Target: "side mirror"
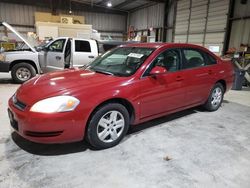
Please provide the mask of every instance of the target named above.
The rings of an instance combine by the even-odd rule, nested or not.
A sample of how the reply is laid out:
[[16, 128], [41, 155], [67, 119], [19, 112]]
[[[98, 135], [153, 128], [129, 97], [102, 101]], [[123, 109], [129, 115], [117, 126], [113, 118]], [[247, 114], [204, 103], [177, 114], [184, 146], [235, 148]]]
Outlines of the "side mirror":
[[48, 48], [44, 46], [40, 46], [36, 47], [36, 50], [40, 52], [40, 51], [44, 51], [47, 52], [48, 50]]
[[166, 68], [165, 68], [161, 66], [156, 66], [150, 71], [150, 75], [154, 76], [166, 73], [167, 72]]
[[50, 51], [49, 50], [49, 46], [45, 46], [42, 50], [46, 52]]

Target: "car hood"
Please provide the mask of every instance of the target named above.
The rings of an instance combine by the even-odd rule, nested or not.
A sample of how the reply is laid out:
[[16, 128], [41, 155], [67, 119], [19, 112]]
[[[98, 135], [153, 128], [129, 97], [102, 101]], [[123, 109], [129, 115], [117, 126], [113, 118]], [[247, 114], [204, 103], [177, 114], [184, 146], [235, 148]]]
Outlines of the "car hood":
[[22, 50], [18, 51], [20, 50], [17, 50], [13, 51], [6, 51], [1, 53], [5, 55], [5, 56], [12, 55], [10, 56], [15, 55], [16, 55], [23, 54], [21, 55], [26, 54], [31, 54], [32, 53], [33, 55], [33, 52], [28, 50]]
[[28, 39], [23, 36], [16, 30], [10, 25], [8, 23], [4, 22], [3, 22], [1, 23], [0, 24], [1, 25], [3, 25], [4, 26], [11, 31], [20, 39], [34, 52], [36, 52], [36, 51], [33, 44], [32, 43], [28, 41]]
[[50, 73], [44, 75], [38, 76], [24, 83], [17, 91], [17, 97], [20, 101], [25, 103], [27, 105], [31, 105], [38, 101], [49, 97], [61, 95], [74, 95], [75, 92], [81, 90], [81, 93], [87, 92], [91, 88], [100, 86], [104, 88], [106, 84], [111, 85], [120, 80], [124, 80], [124, 77], [119, 77], [93, 72], [89, 70], [73, 69], [69, 69], [67, 70]]

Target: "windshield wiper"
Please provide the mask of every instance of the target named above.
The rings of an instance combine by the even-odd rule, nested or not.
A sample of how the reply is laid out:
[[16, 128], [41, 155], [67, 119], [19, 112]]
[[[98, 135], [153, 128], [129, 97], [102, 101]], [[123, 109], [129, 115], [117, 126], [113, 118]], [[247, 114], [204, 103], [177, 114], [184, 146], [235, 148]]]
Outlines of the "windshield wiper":
[[113, 73], [105, 71], [99, 70], [92, 70], [98, 73], [110, 75], [115, 75]]

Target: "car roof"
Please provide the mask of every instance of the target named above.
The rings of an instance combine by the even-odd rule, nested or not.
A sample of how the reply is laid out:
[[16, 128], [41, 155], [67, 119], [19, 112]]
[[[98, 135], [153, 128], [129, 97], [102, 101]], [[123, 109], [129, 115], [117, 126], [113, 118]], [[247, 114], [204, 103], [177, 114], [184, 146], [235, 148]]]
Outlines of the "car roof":
[[219, 57], [210, 51], [206, 48], [202, 46], [193, 44], [185, 43], [169, 43], [159, 42], [156, 42], [152, 43], [134, 43], [122, 45], [119, 46], [122, 47], [136, 47], [149, 48], [153, 48], [158, 49], [163, 47], [164, 48], [192, 48], [199, 49], [209, 54], [215, 58], [218, 59]]
[[185, 47], [189, 48], [187, 47], [193, 48], [206, 49], [203, 47], [198, 45], [185, 43], [166, 43], [160, 42], [157, 42], [153, 43], [135, 43], [123, 45], [121, 46], [128, 47], [139, 47], [156, 48], [167, 47], [171, 48], [176, 47]]

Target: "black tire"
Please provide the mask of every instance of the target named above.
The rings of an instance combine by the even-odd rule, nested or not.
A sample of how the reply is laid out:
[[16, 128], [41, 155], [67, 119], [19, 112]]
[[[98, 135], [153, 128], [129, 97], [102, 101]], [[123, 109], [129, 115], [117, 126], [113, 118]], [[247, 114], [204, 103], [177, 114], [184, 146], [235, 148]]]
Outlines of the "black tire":
[[[34, 67], [31, 65], [27, 63], [17, 63], [19, 64], [14, 65], [11, 70], [11, 74], [12, 78], [13, 79], [15, 83], [17, 83], [21, 84], [30, 79], [36, 75], [36, 71]], [[21, 69], [25, 70], [25, 76], [23, 76], [24, 78], [19, 77], [17, 71], [19, 71]]]
[[[104, 149], [112, 147], [118, 144], [126, 134], [128, 130], [129, 126], [129, 114], [126, 108], [122, 105], [118, 103], [110, 103], [100, 107], [100, 108], [96, 110], [90, 120], [88, 125], [86, 134], [87, 138], [87, 140], [90, 144], [92, 146], [96, 149]], [[120, 134], [117, 138], [116, 140], [109, 142], [102, 141], [99, 137], [97, 131], [98, 133], [101, 127], [102, 129], [102, 126], [100, 126], [99, 121], [106, 115], [108, 119], [109, 113], [115, 112], [119, 112], [117, 116], [117, 117], [123, 115], [124, 125], [123, 129], [116, 129], [115, 131], [116, 133], [120, 130]], [[113, 130], [113, 124], [112, 126], [112, 130], [110, 129], [111, 124], [107, 123], [108, 126], [107, 131], [104, 127], [102, 131], [106, 130], [107, 132], [108, 128], [110, 128], [109, 132], [112, 131]], [[107, 140], [108, 140], [109, 136], [111, 140], [111, 132], [110, 135], [106, 136]], [[111, 115], [110, 113], [110, 117], [111, 119]], [[114, 128], [115, 129], [115, 125]]]
[[[221, 106], [222, 100], [223, 102], [224, 92], [225, 92], [224, 89], [223, 85], [220, 83], [216, 83], [210, 92], [210, 94], [208, 98], [208, 99], [204, 105], [204, 108], [209, 111], [214, 111], [219, 110], [217, 109]], [[219, 102], [216, 103], [216, 105], [212, 103], [214, 99], [213, 94], [215, 91], [216, 93], [216, 89], [220, 90], [222, 94]]]

